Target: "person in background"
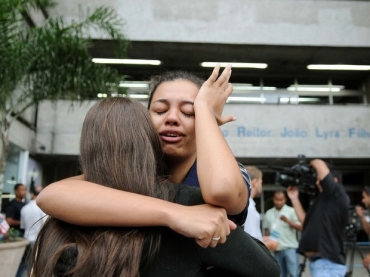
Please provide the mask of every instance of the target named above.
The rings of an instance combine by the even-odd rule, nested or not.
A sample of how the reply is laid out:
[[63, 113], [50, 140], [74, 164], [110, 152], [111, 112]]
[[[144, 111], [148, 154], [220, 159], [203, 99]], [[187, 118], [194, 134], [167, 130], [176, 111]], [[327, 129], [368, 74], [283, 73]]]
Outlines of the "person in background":
[[6, 209], [5, 208], [6, 219], [10, 227], [14, 227], [15, 229], [19, 231], [19, 236], [23, 237], [23, 229], [21, 229], [20, 224], [21, 210], [24, 206], [25, 204], [24, 199], [26, 196], [27, 192], [26, 188], [23, 184], [19, 183], [14, 186], [14, 190], [15, 198], [7, 204]]
[[21, 210], [20, 227], [24, 232], [24, 237], [31, 243], [27, 247], [23, 255], [21, 263], [16, 276], [20, 277], [24, 276], [24, 272], [26, 272], [27, 266], [27, 260], [31, 252], [32, 246], [34, 245], [37, 235], [46, 219], [46, 214], [42, 212], [42, 210], [37, 206], [36, 202], [36, 198], [42, 188], [39, 186], [35, 186], [31, 192], [31, 199], [29, 203], [24, 206]]
[[262, 192], [263, 174], [261, 170], [254, 166], [247, 166], [246, 169], [251, 179], [251, 196], [250, 203], [248, 209], [248, 216], [246, 221], [244, 225], [244, 231], [251, 235], [253, 237], [263, 242], [267, 247], [269, 249], [273, 251], [275, 250], [278, 244], [277, 240], [273, 239], [269, 236], [263, 236], [261, 229], [261, 218], [259, 213], [256, 208], [256, 205], [254, 199], [260, 196]]
[[[365, 214], [365, 209], [362, 207], [358, 205], [356, 207], [356, 212], [361, 221], [362, 226], [365, 232], [370, 236], [370, 222], [368, 222], [366, 217]], [[365, 187], [362, 192], [362, 199], [361, 201], [367, 210], [368, 209], [370, 208], [370, 187]]]
[[298, 219], [294, 209], [285, 204], [287, 199], [284, 191], [275, 191], [273, 197], [274, 207], [266, 211], [264, 219], [265, 236], [270, 236], [273, 232], [279, 243], [277, 248], [274, 252], [274, 255], [281, 268], [281, 273], [280, 277], [298, 277], [299, 265], [299, 258], [297, 252], [298, 245], [297, 234], [296, 232], [302, 230], [302, 226]]
[[[135, 195], [100, 186], [84, 180], [84, 175], [56, 182], [44, 188], [37, 199], [37, 203], [45, 213], [67, 222], [79, 225], [96, 226], [167, 226], [180, 233], [194, 238], [202, 247], [215, 246], [215, 241], [211, 240], [213, 233], [225, 234], [225, 226], [216, 224], [219, 216], [214, 206], [225, 208], [230, 219], [240, 225], [245, 223], [250, 188], [249, 183], [250, 179], [244, 167], [237, 162], [222, 133], [219, 126], [236, 119], [232, 116], [221, 116], [226, 101], [232, 90], [232, 85], [228, 82], [231, 75], [231, 66], [227, 66], [219, 77], [220, 66], [216, 66], [206, 83], [192, 73], [181, 71], [171, 71], [152, 78], [150, 84], [150, 96], [148, 102], [149, 113], [153, 124], [160, 137], [164, 152], [164, 158], [170, 181], [200, 187], [204, 200], [213, 206], [181, 207], [155, 199], [148, 199], [140, 195]], [[224, 242], [227, 236], [221, 236], [220, 242]]]
[[0, 213], [0, 241], [8, 237], [8, 232], [10, 228], [10, 227], [5, 218], [3, 215], [3, 214]]
[[36, 199], [38, 195], [41, 191], [43, 187], [36, 186], [33, 192], [31, 192], [31, 201], [22, 208], [21, 213], [21, 228], [24, 229], [24, 237], [30, 241], [31, 247], [35, 241], [39, 231], [43, 225], [46, 219], [46, 214], [38, 207], [36, 203]]
[[297, 187], [288, 187], [287, 192], [299, 220], [303, 225], [302, 234], [297, 251], [308, 258], [310, 262], [309, 265], [312, 277], [342, 277], [346, 275], [346, 270], [344, 248], [344, 230], [348, 222], [349, 198], [338, 178], [333, 176], [325, 162], [319, 159], [313, 159], [310, 164], [317, 174], [317, 178], [316, 185], [319, 191], [319, 195], [314, 199], [306, 214], [299, 199], [299, 191]]
[[[365, 210], [364, 208], [360, 206], [356, 206], [356, 212], [359, 217], [361, 221], [362, 226], [367, 235], [370, 235], [370, 223], [367, 219], [365, 214]], [[362, 194], [362, 199], [361, 201], [367, 210], [370, 208], [370, 187], [366, 187], [363, 189]], [[364, 267], [370, 270], [370, 254], [369, 254], [364, 257], [363, 262]]]
[[[225, 242], [214, 248], [201, 248], [193, 239], [185, 237], [167, 228], [126, 228], [104, 227], [85, 227], [68, 224], [54, 218], [49, 218], [41, 229], [35, 245], [33, 255], [34, 275], [38, 277], [83, 276], [102, 276], [106, 277], [127, 276], [155, 277], [170, 276], [205, 276], [207, 267], [214, 266], [228, 272], [225, 276], [272, 277], [279, 276], [279, 267], [272, 255], [261, 242], [254, 240], [239, 227], [232, 231]], [[199, 188], [171, 183], [164, 178], [166, 172], [162, 162], [163, 153], [160, 139], [152, 124], [147, 111], [138, 101], [122, 97], [107, 98], [96, 103], [87, 113], [82, 129], [80, 143], [80, 163], [86, 180], [105, 186], [114, 187], [117, 191], [124, 190], [186, 205], [204, 204]], [[222, 234], [215, 233], [212, 240], [217, 244]]]

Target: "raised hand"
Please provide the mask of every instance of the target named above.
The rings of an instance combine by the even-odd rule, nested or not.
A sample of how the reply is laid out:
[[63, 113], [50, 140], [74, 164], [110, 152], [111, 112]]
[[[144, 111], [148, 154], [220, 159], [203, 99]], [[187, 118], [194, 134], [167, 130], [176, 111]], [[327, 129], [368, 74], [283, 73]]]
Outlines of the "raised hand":
[[361, 218], [365, 216], [365, 212], [364, 208], [360, 206], [357, 206], [355, 207], [357, 215]]
[[218, 125], [220, 126], [224, 124], [235, 120], [236, 118], [231, 115], [226, 116], [222, 116], [223, 109], [227, 99], [232, 92], [233, 88], [229, 81], [231, 74], [231, 65], [227, 65], [219, 77], [220, 65], [217, 65], [208, 79], [202, 86], [199, 91], [195, 100], [194, 106], [197, 107], [201, 106], [202, 109], [209, 109], [214, 115]]
[[287, 193], [288, 197], [292, 200], [293, 199], [297, 199], [299, 195], [299, 191], [297, 187], [293, 186], [289, 186], [286, 191], [287, 191]]

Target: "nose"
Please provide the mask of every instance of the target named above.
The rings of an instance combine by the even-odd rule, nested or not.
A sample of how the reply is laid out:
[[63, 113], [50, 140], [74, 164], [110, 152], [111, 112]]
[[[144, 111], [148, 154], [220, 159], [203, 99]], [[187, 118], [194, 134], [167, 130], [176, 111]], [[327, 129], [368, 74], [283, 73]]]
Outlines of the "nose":
[[178, 112], [176, 110], [172, 109], [170, 109], [167, 115], [167, 117], [165, 123], [166, 125], [173, 126], [178, 126], [180, 125], [179, 122]]

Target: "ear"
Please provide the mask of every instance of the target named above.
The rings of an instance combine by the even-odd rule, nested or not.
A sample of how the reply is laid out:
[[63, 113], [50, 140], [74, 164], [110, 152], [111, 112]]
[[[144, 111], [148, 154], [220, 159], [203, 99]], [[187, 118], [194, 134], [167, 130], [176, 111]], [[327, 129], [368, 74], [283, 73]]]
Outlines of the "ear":
[[251, 187], [254, 188], [255, 188], [258, 180], [258, 178], [254, 178], [256, 179], [251, 180]]

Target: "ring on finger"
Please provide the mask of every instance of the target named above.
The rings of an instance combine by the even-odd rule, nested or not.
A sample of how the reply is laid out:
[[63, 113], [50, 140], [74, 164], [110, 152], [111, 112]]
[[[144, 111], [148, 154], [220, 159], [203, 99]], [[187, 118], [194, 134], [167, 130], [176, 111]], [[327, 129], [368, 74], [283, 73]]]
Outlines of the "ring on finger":
[[212, 237], [212, 240], [215, 241], [219, 241], [220, 240], [220, 236], [218, 237]]

